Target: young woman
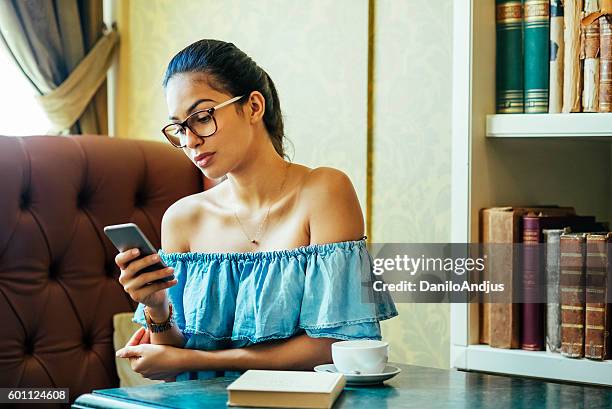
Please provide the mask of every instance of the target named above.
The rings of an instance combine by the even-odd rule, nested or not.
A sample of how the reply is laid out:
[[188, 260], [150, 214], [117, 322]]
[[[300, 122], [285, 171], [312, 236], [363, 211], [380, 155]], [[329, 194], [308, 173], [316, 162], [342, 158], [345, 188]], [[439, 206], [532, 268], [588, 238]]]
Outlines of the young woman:
[[[171, 122], [162, 132], [174, 146], [181, 149], [208, 179], [227, 178], [211, 189], [180, 199], [167, 210], [162, 221], [162, 249], [159, 254], [134, 261], [138, 254], [127, 251], [119, 254], [115, 260], [122, 270], [119, 281], [132, 298], [139, 303], [133, 320], [143, 326], [117, 355], [129, 359], [134, 370], [151, 379], [202, 379], [248, 369], [312, 370], [313, 366], [331, 362], [331, 344], [337, 340], [358, 339], [381, 339], [379, 321], [398, 315], [391, 299], [386, 294], [370, 294], [370, 302], [362, 294], [371, 273], [371, 260], [365, 245], [363, 216], [353, 187], [348, 177], [339, 170], [324, 167], [313, 169], [285, 160], [283, 122], [279, 100], [274, 84], [266, 72], [233, 44], [214, 40], [201, 40], [180, 51], [170, 62], [163, 81]], [[141, 269], [161, 259], [170, 267], [163, 270], [139, 274]], [[147, 284], [172, 274], [176, 278], [166, 283]], [[312, 129], [312, 143], [325, 136]]]

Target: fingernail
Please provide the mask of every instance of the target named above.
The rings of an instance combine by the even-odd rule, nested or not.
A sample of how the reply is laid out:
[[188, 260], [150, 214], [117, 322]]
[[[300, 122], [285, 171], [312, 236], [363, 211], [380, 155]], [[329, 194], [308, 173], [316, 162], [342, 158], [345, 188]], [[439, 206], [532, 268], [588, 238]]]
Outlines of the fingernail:
[[116, 353], [116, 357], [121, 357], [121, 351], [117, 351]]
[[140, 252], [139, 251], [138, 249], [133, 249], [131, 253], [133, 254], [131, 255], [136, 255]]

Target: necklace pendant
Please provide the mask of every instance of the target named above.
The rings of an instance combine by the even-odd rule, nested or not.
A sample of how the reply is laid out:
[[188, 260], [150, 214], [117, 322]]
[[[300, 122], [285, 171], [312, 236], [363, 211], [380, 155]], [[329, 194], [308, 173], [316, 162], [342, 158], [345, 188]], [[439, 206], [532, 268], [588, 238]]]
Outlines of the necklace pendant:
[[[262, 237], [262, 233], [265, 232], [264, 225], [265, 227], [272, 207], [275, 202], [271, 202], [263, 219], [259, 225], [256, 232], [254, 236], [257, 237]], [[256, 238], [250, 239], [247, 231], [238, 216], [236, 209], [234, 207], [234, 216], [243, 233], [245, 237], [248, 241], [255, 246], [259, 246], [259, 242]], [[285, 170], [283, 179], [279, 188], [278, 195], [279, 199], [286, 181], [291, 163], [287, 163]]]

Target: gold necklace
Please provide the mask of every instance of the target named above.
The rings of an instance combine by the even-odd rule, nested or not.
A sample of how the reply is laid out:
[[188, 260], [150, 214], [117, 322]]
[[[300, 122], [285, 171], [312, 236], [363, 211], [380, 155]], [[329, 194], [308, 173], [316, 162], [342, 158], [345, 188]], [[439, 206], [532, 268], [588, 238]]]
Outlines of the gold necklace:
[[[245, 228], [237, 214], [236, 208], [234, 206], [234, 216], [238, 223], [246, 239], [256, 246], [258, 246], [260, 242], [261, 237], [259, 236], [264, 226], [268, 219], [271, 208], [275, 202], [272, 202], [268, 208], [266, 213], [263, 219], [260, 223], [256, 232], [252, 239], [250, 238]], [[289, 169], [291, 164], [289, 161], [286, 168], [284, 177], [279, 189], [278, 196], [279, 198], [284, 186], [286, 181]]]

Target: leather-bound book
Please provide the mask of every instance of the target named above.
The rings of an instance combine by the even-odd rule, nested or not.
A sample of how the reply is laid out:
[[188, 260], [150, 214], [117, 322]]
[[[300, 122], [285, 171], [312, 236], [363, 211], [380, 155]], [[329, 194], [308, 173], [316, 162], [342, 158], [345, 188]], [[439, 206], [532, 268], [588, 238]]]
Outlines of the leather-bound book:
[[563, 105], [562, 112], [566, 113], [573, 112], [580, 112], [581, 106], [580, 100], [581, 94], [581, 84], [580, 43], [581, 30], [580, 23], [583, 7], [583, 0], [566, 0], [564, 3], [564, 42], [565, 46], [564, 59], [563, 101]]
[[[581, 58], [584, 57], [583, 68], [583, 79], [582, 112], [598, 112], [599, 100], [599, 88], [600, 66], [599, 52], [600, 46], [600, 35], [599, 20], [595, 20], [590, 24], [583, 27], [582, 31]], [[585, 0], [585, 15], [595, 12], [599, 9], [598, 4], [598, 0]]]
[[546, 244], [545, 248], [546, 260], [545, 264], [546, 278], [546, 350], [550, 352], [559, 352], [561, 348], [561, 316], [559, 287], [560, 269], [560, 235], [570, 233], [570, 228], [567, 227], [562, 229], [543, 229]]
[[[480, 220], [481, 233], [480, 241], [485, 244], [510, 244], [506, 246], [496, 246], [493, 252], [486, 258], [483, 279], [504, 284], [509, 299], [514, 299], [513, 291], [520, 291], [512, 287], [515, 280], [512, 272], [517, 270], [520, 262], [515, 256], [511, 244], [522, 242], [522, 216], [530, 211], [539, 212], [554, 215], [567, 215], [575, 213], [573, 208], [569, 207], [544, 206], [536, 207], [516, 207], [506, 206], [481, 209]], [[484, 303], [480, 305], [480, 343], [489, 343], [492, 347], [509, 349], [519, 347], [519, 315], [520, 311], [518, 303], [501, 303]]]
[[524, 97], [522, 35], [523, 13], [522, 1], [514, 0], [496, 0], [496, 113], [524, 113]]
[[549, 102], [548, 113], [559, 113], [562, 111], [563, 99], [563, 73], [564, 45], [563, 32], [564, 28], [563, 15], [563, 5], [562, 0], [550, 0], [550, 46], [549, 95]]
[[562, 235], [560, 239], [560, 270], [561, 328], [561, 336], [562, 340], [561, 355], [572, 358], [582, 358], [584, 353], [585, 291], [586, 238], [586, 233], [571, 233]]
[[612, 17], [604, 17], [599, 19], [600, 35], [600, 73], [599, 96], [599, 112], [612, 112]]
[[612, 233], [605, 234], [588, 234], [586, 241], [587, 245], [586, 262], [586, 280], [585, 287], [586, 291], [585, 302], [586, 306], [585, 319], [585, 357], [594, 360], [602, 360], [609, 359], [612, 354], [610, 342], [610, 324], [612, 317], [611, 294], [608, 294], [610, 283], [612, 256], [611, 248], [612, 244]]
[[543, 301], [546, 295], [544, 291], [545, 285], [545, 260], [540, 251], [543, 246], [539, 244], [544, 242], [543, 230], [547, 229], [568, 227], [573, 231], [580, 232], [599, 231], [606, 226], [598, 224], [593, 216], [551, 216], [544, 214], [529, 213], [523, 217], [523, 244], [522, 297], [524, 301], [521, 305], [521, 349], [535, 351], [545, 350], [545, 305]]
[[550, 57], [549, 48], [549, 31], [550, 23], [549, 18], [550, 4], [549, 0], [524, 0], [524, 30], [523, 39], [524, 43], [523, 47], [524, 53], [524, 113], [548, 113], [548, 98], [549, 76], [550, 65], [549, 62]]

